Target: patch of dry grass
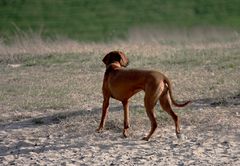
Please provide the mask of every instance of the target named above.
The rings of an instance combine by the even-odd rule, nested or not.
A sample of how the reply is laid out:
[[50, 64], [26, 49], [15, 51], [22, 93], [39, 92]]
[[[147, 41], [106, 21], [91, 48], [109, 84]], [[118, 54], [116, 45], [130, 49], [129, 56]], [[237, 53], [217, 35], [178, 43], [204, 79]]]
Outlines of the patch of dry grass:
[[[224, 35], [220, 32], [215, 32], [213, 36], [209, 32], [209, 37], [201, 37], [201, 33], [197, 33], [191, 32], [183, 34], [165, 35], [155, 32], [151, 34], [136, 31], [132, 33], [127, 41], [115, 41], [111, 43], [81, 43], [67, 39], [60, 39], [56, 41], [44, 41], [38, 36], [28, 36], [23, 38], [19, 38], [14, 42], [10, 44], [5, 44], [0, 41], [0, 113], [1, 111], [0, 121], [11, 120], [20, 120], [24, 118], [39, 116], [57, 110], [75, 109], [84, 110], [92, 110], [101, 108], [102, 97], [101, 92], [101, 87], [104, 70], [104, 66], [101, 61], [103, 56], [108, 52], [112, 50], [121, 50], [125, 52], [130, 59], [130, 63], [129, 67], [151, 69], [159, 70], [164, 73], [172, 80], [174, 89], [174, 95], [177, 100], [186, 100], [190, 99], [197, 102], [206, 99], [206, 103], [217, 101], [221, 101], [239, 95], [240, 91], [240, 77], [239, 73], [240, 69], [240, 39], [237, 33], [232, 33], [229, 39], [229, 32]], [[143, 106], [143, 92], [133, 97], [131, 101], [131, 105]], [[112, 106], [119, 106], [118, 102], [111, 100]], [[222, 37], [217, 39], [218, 35]]]

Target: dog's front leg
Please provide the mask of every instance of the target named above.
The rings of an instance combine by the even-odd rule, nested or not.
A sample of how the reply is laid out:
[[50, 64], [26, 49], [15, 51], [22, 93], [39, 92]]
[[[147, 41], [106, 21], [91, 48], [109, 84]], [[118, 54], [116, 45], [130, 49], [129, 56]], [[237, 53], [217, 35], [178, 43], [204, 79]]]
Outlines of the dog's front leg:
[[104, 99], [102, 107], [102, 115], [100, 124], [97, 130], [95, 131], [99, 132], [104, 128], [105, 122], [109, 107], [109, 101], [110, 97], [104, 97]]
[[122, 102], [124, 111], [124, 124], [123, 135], [125, 138], [128, 137], [128, 128], [130, 127], [129, 124], [129, 107], [128, 100]]

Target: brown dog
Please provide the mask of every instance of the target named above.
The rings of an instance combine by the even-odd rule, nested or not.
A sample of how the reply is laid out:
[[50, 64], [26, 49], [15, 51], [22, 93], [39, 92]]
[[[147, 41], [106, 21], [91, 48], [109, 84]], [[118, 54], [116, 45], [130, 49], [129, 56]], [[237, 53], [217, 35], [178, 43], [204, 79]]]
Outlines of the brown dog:
[[103, 59], [104, 64], [106, 65], [106, 69], [103, 82], [102, 90], [104, 99], [102, 109], [102, 115], [100, 124], [97, 130], [98, 132], [102, 130], [104, 126], [106, 117], [108, 110], [110, 97], [111, 97], [122, 102], [124, 110], [124, 126], [123, 133], [124, 137], [128, 137], [129, 119], [129, 108], [128, 101], [133, 95], [142, 90], [145, 91], [144, 103], [146, 110], [148, 116], [151, 122], [151, 128], [150, 132], [147, 136], [142, 139], [146, 140], [150, 140], [149, 139], [155, 131], [157, 127], [156, 114], [155, 116], [154, 108], [158, 100], [159, 100], [162, 107], [167, 113], [171, 115], [175, 123], [177, 137], [180, 138], [180, 133], [179, 120], [177, 115], [173, 111], [170, 105], [168, 94], [169, 94], [171, 101], [175, 106], [180, 107], [187, 105], [190, 101], [180, 104], [176, 103], [173, 98], [172, 95], [171, 85], [167, 77], [161, 73], [156, 71], [141, 70], [133, 69], [124, 69], [128, 64], [128, 60], [126, 56], [122, 52], [118, 51], [112, 51], [106, 55]]

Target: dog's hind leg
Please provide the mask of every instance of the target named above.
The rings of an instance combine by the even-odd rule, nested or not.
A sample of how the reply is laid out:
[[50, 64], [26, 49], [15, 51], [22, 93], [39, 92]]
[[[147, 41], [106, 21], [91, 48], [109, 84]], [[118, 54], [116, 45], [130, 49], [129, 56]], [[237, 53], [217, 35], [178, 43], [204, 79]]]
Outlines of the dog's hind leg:
[[148, 135], [142, 139], [148, 141], [150, 138], [154, 133], [157, 127], [157, 122], [154, 108], [156, 104], [156, 98], [155, 94], [150, 92], [151, 91], [146, 91], [145, 94], [144, 103], [146, 110], [146, 112], [151, 122], [151, 129]]
[[180, 138], [181, 136], [180, 131], [179, 120], [178, 116], [174, 113], [170, 105], [168, 97], [168, 93], [165, 93], [161, 95], [159, 101], [160, 99], [160, 103], [164, 111], [165, 111], [171, 116], [174, 121], [175, 125], [175, 129], [177, 137]]

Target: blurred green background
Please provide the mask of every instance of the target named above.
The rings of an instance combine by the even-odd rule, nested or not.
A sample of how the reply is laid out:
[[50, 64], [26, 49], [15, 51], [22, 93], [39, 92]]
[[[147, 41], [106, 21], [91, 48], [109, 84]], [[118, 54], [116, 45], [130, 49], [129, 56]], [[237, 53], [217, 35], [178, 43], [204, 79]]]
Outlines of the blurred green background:
[[18, 33], [39, 33], [44, 37], [49, 37], [53, 38], [59, 36], [74, 39], [81, 41], [109, 41], [116, 38], [122, 38], [126, 37], [129, 30], [134, 27], [139, 27], [150, 26], [168, 28], [168, 27], [175, 28], [212, 27], [221, 27], [239, 30], [240, 28], [240, 0], [153, 0], [0, 0], [0, 37], [6, 41], [11, 40], [12, 37]]

